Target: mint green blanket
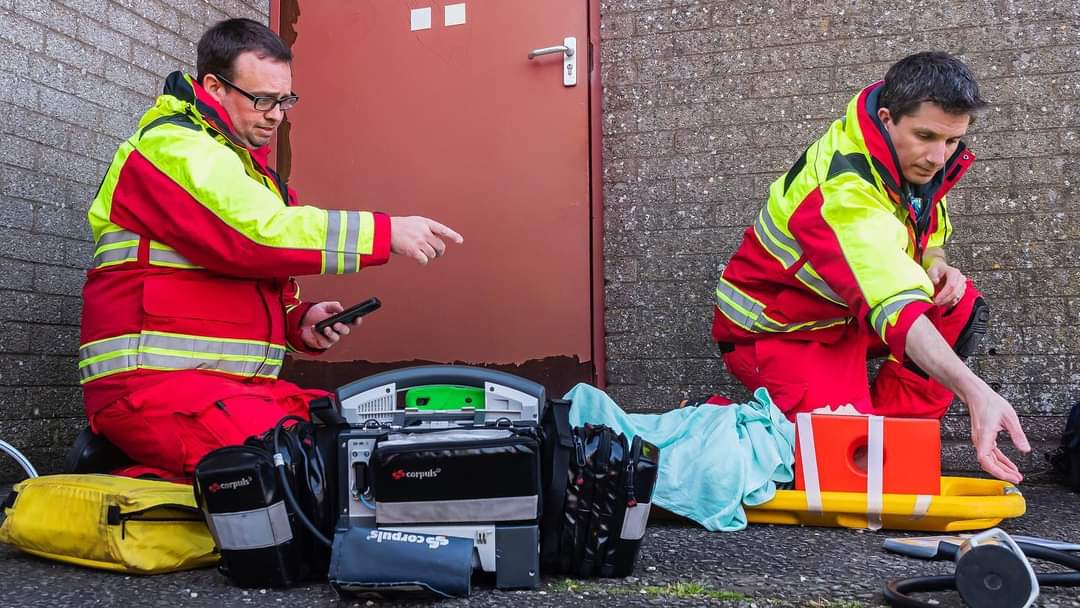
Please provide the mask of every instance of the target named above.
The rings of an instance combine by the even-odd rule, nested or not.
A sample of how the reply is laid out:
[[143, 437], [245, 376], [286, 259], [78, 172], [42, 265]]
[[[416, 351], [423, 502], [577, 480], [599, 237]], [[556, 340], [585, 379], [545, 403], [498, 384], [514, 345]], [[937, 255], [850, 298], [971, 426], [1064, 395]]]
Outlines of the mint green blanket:
[[571, 424], [577, 427], [586, 423], [606, 425], [631, 437], [639, 435], [660, 448], [660, 467], [652, 503], [672, 512], [694, 520], [710, 531], [732, 531], [746, 528], [747, 522], [743, 504], [752, 506], [766, 502], [774, 497], [777, 483], [793, 481], [794, 451], [794, 427], [774, 404], [764, 388], [757, 389], [751, 402], [724, 406], [706, 405], [676, 409], [662, 414], [627, 414], [605, 392], [585, 384], [578, 384], [564, 396], [573, 401], [570, 413]]

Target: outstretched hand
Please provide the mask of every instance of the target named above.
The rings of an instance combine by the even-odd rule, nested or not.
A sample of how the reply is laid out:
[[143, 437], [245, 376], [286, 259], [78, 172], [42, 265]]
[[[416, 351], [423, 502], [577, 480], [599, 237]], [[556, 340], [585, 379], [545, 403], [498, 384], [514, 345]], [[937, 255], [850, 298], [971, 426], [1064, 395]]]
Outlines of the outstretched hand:
[[1015, 447], [1025, 453], [1030, 452], [1031, 448], [1014, 409], [1008, 402], [985, 384], [985, 388], [968, 399], [967, 403], [971, 419], [971, 438], [976, 450], [977, 459], [983, 470], [997, 478], [1014, 483], [1019, 483], [1023, 478], [1017, 466], [998, 449], [997, 438], [1000, 431], [1007, 431]]
[[447, 245], [443, 239], [448, 239], [458, 244], [463, 243], [463, 237], [452, 229], [436, 221], [421, 216], [410, 216], [406, 217], [391, 217], [391, 253], [410, 257], [425, 266], [429, 261], [441, 256], [445, 253]]

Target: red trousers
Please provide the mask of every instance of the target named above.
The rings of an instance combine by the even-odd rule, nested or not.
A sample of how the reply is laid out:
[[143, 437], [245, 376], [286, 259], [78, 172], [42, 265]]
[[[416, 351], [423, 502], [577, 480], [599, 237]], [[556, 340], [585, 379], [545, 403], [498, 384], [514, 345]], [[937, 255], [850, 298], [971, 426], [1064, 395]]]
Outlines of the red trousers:
[[[928, 378], [890, 357], [883, 364], [872, 386], [868, 382], [867, 359], [888, 355], [888, 350], [877, 335], [864, 323], [851, 323], [838, 341], [830, 343], [767, 337], [748, 344], [740, 344], [723, 356], [728, 369], [743, 385], [752, 390], [763, 386], [768, 390], [775, 404], [792, 420], [797, 413], [810, 411], [825, 405], [837, 406], [850, 403], [860, 412], [883, 416], [937, 418], [943, 417], [953, 400], [953, 393], [935, 380]], [[981, 295], [969, 280], [964, 295], [952, 308], [932, 307], [925, 315], [953, 347], [972, 314], [975, 301]]]
[[116, 472], [134, 476], [151, 473], [170, 480], [190, 481], [195, 465], [207, 453], [223, 446], [242, 444], [249, 436], [261, 434], [273, 427], [284, 415], [296, 415], [308, 420], [309, 400], [328, 394], [324, 391], [303, 389], [286, 381], [242, 381], [196, 370], [185, 370], [138, 379], [136, 388], [123, 398], [99, 410], [90, 421], [93, 431], [103, 435], [139, 464]]

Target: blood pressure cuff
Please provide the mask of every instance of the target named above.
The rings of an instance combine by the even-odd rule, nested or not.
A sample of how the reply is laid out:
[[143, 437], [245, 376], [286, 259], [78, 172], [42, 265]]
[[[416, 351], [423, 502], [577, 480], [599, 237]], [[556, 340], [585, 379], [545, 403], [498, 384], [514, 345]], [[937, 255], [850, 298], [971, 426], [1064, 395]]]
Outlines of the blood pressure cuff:
[[357, 594], [393, 598], [405, 596], [467, 597], [471, 590], [473, 541], [468, 539], [410, 531], [354, 527], [335, 535], [329, 574], [329, 583], [342, 596]]

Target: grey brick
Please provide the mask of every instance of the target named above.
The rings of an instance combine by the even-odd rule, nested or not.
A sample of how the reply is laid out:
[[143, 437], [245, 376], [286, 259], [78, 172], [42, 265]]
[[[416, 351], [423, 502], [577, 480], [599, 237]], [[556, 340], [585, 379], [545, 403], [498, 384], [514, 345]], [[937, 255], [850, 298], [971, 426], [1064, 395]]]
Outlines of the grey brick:
[[[5, 320], [36, 323], [64, 324], [74, 326], [78, 325], [82, 307], [81, 298], [65, 296], [12, 291], [0, 304], [0, 320]], [[0, 381], [0, 385], [7, 384]]]
[[157, 25], [176, 32], [180, 32], [179, 17], [176, 11], [167, 4], [151, 0], [112, 0], [115, 2], [148, 21]]
[[[128, 37], [92, 19], [83, 18], [79, 20], [78, 38], [97, 49], [125, 61], [130, 61], [132, 57], [132, 42]], [[105, 13], [102, 12], [92, 13], [99, 17]]]
[[0, 166], [0, 193], [9, 196], [51, 204], [58, 204], [64, 200], [65, 184], [63, 179], [53, 176], [44, 175], [7, 165], [9, 166]]
[[0, 41], [6, 41], [24, 49], [35, 51], [41, 51], [44, 47], [46, 29], [39, 24], [12, 12], [2, 11], [0, 15]]
[[[8, 197], [2, 197], [0, 200], [0, 226], [29, 230], [32, 226], [34, 213], [32, 203]], [[4, 170], [0, 165], [0, 176]]]
[[107, 18], [105, 22], [113, 29], [125, 35], [146, 45], [154, 46], [158, 38], [164, 33], [162, 28], [125, 8], [116, 4], [111, 4], [107, 12]]
[[3, 135], [0, 139], [0, 158], [5, 164], [9, 164], [24, 169], [34, 169], [35, 160], [41, 153], [40, 146], [35, 143], [16, 136]]
[[34, 353], [67, 356], [74, 356], [78, 355], [80, 333], [78, 327], [58, 325], [37, 325], [31, 333], [30, 344], [30, 352]]
[[35, 265], [31, 262], [23, 260], [4, 258], [0, 258], [0, 287], [6, 290], [11, 289], [24, 290], [33, 285], [35, 270]]
[[22, 15], [39, 24], [47, 24], [50, 29], [55, 30], [71, 35], [75, 35], [78, 15], [72, 10], [51, 0], [15, 0], [13, 4], [13, 10], [18, 14]]
[[161, 87], [161, 80], [159, 76], [135, 66], [128, 61], [115, 58], [107, 58], [105, 65], [105, 77], [110, 80], [140, 94], [144, 97], [156, 96]]
[[636, 282], [638, 274], [638, 260], [634, 258], [622, 257], [617, 258], [612, 258], [606, 261], [604, 268], [605, 281], [610, 283], [617, 282]]
[[196, 60], [196, 46], [197, 40], [188, 40], [176, 34], [168, 33], [161, 36], [157, 42], [157, 47], [181, 65], [194, 65]]
[[97, 18], [101, 18], [105, 14], [105, 10], [110, 0], [58, 0], [64, 4], [76, 10], [83, 14]]
[[600, 25], [601, 29], [601, 40], [626, 38], [631, 37], [634, 32], [636, 16], [631, 14], [624, 14], [622, 15], [602, 16]]
[[795, 73], [791, 72], [768, 73], [753, 84], [752, 97], [769, 98], [796, 95], [826, 93], [831, 91], [833, 72], [833, 68], [818, 68]]
[[[104, 74], [105, 54], [98, 50], [62, 34], [50, 31], [46, 33], [45, 52], [49, 57], [89, 72], [100, 75]], [[47, 80], [40, 81], [49, 84]]]
[[82, 269], [40, 264], [35, 267], [34, 290], [41, 293], [77, 296], [81, 295], [82, 286], [85, 280], [84, 272]]
[[[0, 70], [13, 76], [20, 74], [25, 74], [29, 68], [29, 60], [31, 53], [24, 49], [19, 47], [4, 39], [0, 39]], [[15, 90], [5, 92], [4, 97], [0, 97], [0, 101], [13, 102], [15, 95]], [[17, 83], [12, 85], [16, 87]]]
[[48, 206], [43, 206], [38, 209], [35, 215], [34, 229], [39, 232], [76, 239], [89, 240], [91, 237], [86, 217], [86, 211], [89, 205], [89, 200], [84, 207], [76, 208], [71, 208]]
[[92, 103], [65, 92], [59, 91], [47, 86], [38, 86], [39, 112], [53, 118], [66, 121], [75, 124], [95, 123], [100, 119], [101, 111], [99, 107]]
[[1, 354], [0, 359], [0, 384], [11, 386], [48, 386], [52, 385], [65, 386], [73, 386], [78, 384], [77, 367], [77, 360], [75, 356], [65, 357], [46, 355], [21, 355]]
[[64, 146], [64, 133], [61, 125], [50, 117], [29, 109], [18, 107], [0, 107], [4, 114], [7, 121], [7, 126], [13, 129], [18, 136], [43, 145], [47, 147], [60, 148]]
[[82, 393], [79, 387], [50, 387], [35, 386], [22, 388], [0, 387], [0, 420], [20, 420], [36, 418], [78, 418], [85, 421], [82, 417]]
[[29, 352], [30, 346], [30, 341], [29, 337], [32, 330], [32, 326], [15, 323], [0, 322], [0, 353], [25, 353]]
[[161, 85], [163, 85], [165, 77], [174, 71], [181, 70], [193, 71], [194, 66], [181, 64], [178, 59], [171, 57], [160, 50], [135, 42], [133, 45], [132, 60], [135, 65], [159, 77]]

